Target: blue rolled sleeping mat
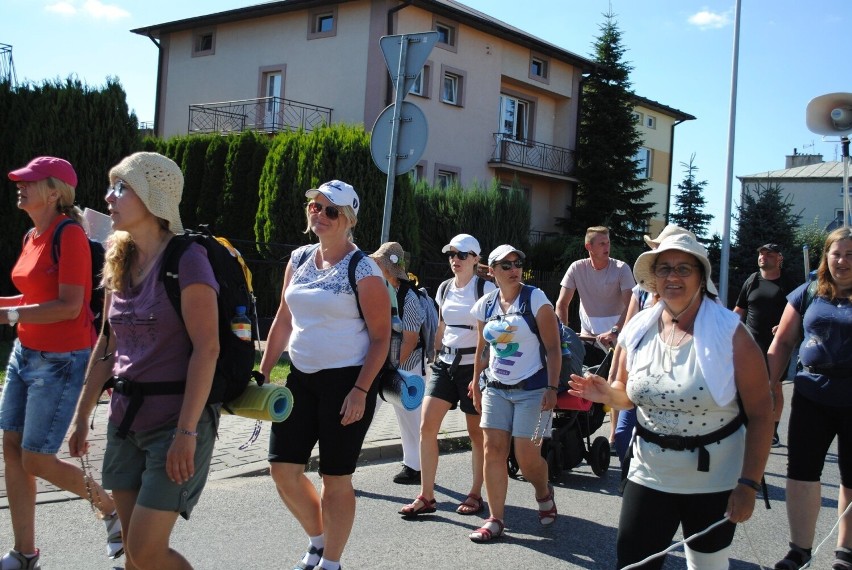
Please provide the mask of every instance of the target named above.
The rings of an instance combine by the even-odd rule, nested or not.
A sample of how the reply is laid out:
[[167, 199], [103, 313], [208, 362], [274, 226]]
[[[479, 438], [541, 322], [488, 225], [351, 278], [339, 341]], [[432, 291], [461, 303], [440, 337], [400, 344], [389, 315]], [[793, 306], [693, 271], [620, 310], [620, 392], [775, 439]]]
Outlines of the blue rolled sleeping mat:
[[422, 403], [425, 393], [425, 381], [419, 374], [402, 370], [388, 369], [382, 372], [379, 396], [386, 402], [409, 411], [416, 409]]

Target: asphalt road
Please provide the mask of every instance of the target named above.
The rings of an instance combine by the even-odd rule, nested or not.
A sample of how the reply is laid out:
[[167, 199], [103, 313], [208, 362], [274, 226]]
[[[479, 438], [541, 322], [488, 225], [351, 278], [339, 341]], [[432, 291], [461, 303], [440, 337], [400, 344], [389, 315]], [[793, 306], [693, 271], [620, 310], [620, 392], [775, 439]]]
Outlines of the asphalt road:
[[[469, 479], [469, 451], [442, 455], [438, 478], [439, 512], [414, 521], [402, 520], [395, 512], [417, 494], [417, 488], [395, 485], [389, 481], [400, 465], [395, 461], [375, 462], [360, 466], [354, 478], [358, 493], [358, 511], [354, 530], [342, 562], [346, 570], [381, 567], [418, 569], [589, 568], [615, 568], [614, 547], [620, 499], [615, 489], [619, 477], [614, 463], [604, 478], [596, 477], [585, 463], [573, 471], [564, 474], [555, 491], [560, 516], [553, 526], [543, 530], [538, 524], [531, 486], [523, 481], [510, 481], [506, 514], [507, 534], [504, 539], [484, 546], [471, 543], [466, 536], [488, 515], [465, 517], [453, 511], [466, 492]], [[173, 546], [187, 556], [197, 569], [257, 568], [262, 569], [292, 568], [306, 548], [306, 537], [279, 500], [269, 477], [258, 476], [211, 481], [190, 522], [179, 521], [173, 536]], [[37, 524], [43, 567], [52, 570], [71, 569], [122, 568], [103, 557], [103, 528], [82, 500], [38, 505]], [[787, 550], [787, 526], [783, 494], [786, 448], [774, 449], [766, 472], [773, 508], [767, 511], [759, 502], [753, 519], [738, 528], [733, 547], [732, 569], [771, 568]], [[836, 519], [837, 471], [835, 449], [830, 453], [824, 474], [823, 505], [817, 529], [817, 543], [828, 535]], [[836, 531], [816, 557], [813, 568], [829, 568], [836, 537]], [[9, 510], [0, 510], [0, 537], [7, 546], [11, 541]], [[664, 568], [685, 568], [682, 554], [673, 553]]]

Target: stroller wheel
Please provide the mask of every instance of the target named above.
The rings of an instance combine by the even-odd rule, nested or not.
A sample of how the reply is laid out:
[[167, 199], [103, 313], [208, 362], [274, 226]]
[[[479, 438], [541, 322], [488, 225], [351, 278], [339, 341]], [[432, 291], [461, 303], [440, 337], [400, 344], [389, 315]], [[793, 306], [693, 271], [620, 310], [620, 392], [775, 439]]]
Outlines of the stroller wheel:
[[510, 451], [507, 460], [507, 468], [508, 474], [512, 479], [517, 479], [520, 468], [514, 453], [514, 447], [513, 442], [510, 447]]
[[609, 468], [611, 455], [609, 442], [606, 437], [600, 436], [593, 441], [590, 449], [588, 461], [593, 471], [597, 476], [601, 477], [605, 476]]
[[555, 482], [560, 479], [563, 469], [562, 464], [562, 454], [561, 443], [555, 441], [551, 441], [545, 457], [548, 469], [548, 481]]

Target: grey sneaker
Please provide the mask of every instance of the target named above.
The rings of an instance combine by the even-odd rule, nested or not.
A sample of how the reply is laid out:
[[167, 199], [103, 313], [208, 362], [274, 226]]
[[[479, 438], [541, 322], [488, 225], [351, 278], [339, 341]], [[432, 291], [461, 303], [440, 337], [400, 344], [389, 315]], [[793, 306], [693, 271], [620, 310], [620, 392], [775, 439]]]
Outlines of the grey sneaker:
[[773, 448], [777, 448], [782, 447], [782, 446], [779, 435], [775, 434], [772, 439], [771, 446]]
[[7, 570], [40, 570], [41, 566], [39, 560], [40, 554], [37, 548], [35, 556], [28, 558], [16, 550], [12, 549], [0, 559], [0, 568]]
[[124, 553], [123, 541], [121, 525], [117, 513], [113, 513], [112, 515], [106, 516], [102, 519], [105, 525], [107, 534], [107, 554], [109, 559], [116, 559], [121, 557]]

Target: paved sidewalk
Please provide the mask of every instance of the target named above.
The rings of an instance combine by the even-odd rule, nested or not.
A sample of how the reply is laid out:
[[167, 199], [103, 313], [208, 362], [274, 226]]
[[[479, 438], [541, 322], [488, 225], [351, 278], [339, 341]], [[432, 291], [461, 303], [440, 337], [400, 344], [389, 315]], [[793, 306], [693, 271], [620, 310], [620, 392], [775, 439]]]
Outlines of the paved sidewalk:
[[[255, 420], [222, 414], [219, 435], [215, 448], [209, 480], [216, 480], [268, 473], [267, 450], [270, 423], [264, 421], [258, 440], [244, 450], [238, 449], [250, 439], [255, 427]], [[374, 418], [363, 447], [360, 461], [402, 457], [401, 443], [395, 412], [390, 404], [382, 403]], [[105, 444], [105, 435], [107, 403], [100, 403], [96, 410], [94, 428], [90, 433], [90, 450], [88, 457], [93, 476], [99, 480]], [[449, 412], [445, 418], [439, 438], [444, 446], [452, 446], [467, 440], [467, 434], [464, 414], [458, 409]], [[63, 491], [39, 479], [37, 502], [42, 503], [78, 499], [76, 495]], [[4, 464], [0, 459], [0, 508], [8, 508], [5, 479]], [[66, 442], [58, 457], [79, 463], [79, 459], [69, 457]], [[311, 470], [316, 468], [316, 448], [310, 464]]]

